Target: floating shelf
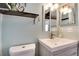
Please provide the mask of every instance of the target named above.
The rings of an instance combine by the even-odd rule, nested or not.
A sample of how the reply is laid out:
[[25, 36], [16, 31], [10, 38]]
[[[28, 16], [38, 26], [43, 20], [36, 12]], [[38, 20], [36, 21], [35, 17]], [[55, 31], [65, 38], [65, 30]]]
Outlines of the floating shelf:
[[0, 3], [0, 8], [9, 9], [7, 5], [5, 4], [7, 3]]
[[39, 17], [39, 14], [37, 14], [26, 12], [21, 12], [8, 10], [0, 10], [0, 13], [8, 15], [20, 16], [25, 17], [34, 18], [34, 22], [35, 24], [35, 20], [38, 15]]
[[26, 12], [21, 12], [8, 10], [0, 10], [0, 13], [8, 15], [12, 15], [25, 17], [35, 18], [40, 15], [32, 13]]

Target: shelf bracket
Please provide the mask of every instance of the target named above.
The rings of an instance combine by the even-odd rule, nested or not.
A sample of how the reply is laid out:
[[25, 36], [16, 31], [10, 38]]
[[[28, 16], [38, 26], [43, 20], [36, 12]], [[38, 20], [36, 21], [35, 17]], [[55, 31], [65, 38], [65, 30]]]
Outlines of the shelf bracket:
[[34, 17], [33, 24], [35, 24], [36, 17], [35, 19]]
[[[35, 19], [36, 21], [37, 17], [35, 17], [33, 21], [33, 24], [36, 24]], [[38, 21], [40, 21], [39, 17], [38, 15]]]

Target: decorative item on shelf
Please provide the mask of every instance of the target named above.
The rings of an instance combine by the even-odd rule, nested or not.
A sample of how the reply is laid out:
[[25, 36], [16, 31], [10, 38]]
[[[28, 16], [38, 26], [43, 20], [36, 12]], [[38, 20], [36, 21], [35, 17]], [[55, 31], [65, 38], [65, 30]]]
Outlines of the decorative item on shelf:
[[25, 12], [24, 11], [26, 7], [26, 3], [17, 3], [16, 5], [17, 11], [21, 12]]
[[22, 12], [25, 10], [26, 4], [27, 3], [7, 3], [6, 5], [8, 6], [9, 10]]
[[16, 11], [17, 11], [16, 4], [17, 3], [7, 3], [7, 5], [9, 9], [9, 10]]

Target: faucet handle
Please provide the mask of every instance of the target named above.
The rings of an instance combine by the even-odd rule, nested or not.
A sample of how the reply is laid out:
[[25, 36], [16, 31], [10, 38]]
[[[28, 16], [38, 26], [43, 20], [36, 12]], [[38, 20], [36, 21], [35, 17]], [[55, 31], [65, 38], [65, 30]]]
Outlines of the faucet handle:
[[55, 37], [55, 34], [54, 33], [50, 34], [53, 36], [51, 37]]
[[54, 38], [55, 36], [55, 34], [51, 32], [50, 35], [50, 39]]

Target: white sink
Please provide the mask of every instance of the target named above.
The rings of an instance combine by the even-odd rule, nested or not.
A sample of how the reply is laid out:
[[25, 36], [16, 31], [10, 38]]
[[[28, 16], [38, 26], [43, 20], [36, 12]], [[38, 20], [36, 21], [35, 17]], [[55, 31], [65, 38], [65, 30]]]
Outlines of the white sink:
[[62, 38], [57, 38], [51, 39], [47, 38], [49, 39], [39, 39], [40, 44], [44, 46], [50, 51], [52, 52], [55, 51], [68, 47], [73, 45], [77, 44], [78, 40], [74, 40]]

